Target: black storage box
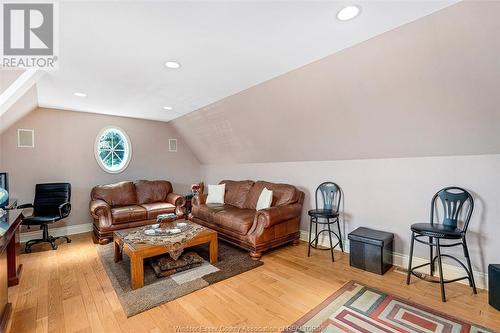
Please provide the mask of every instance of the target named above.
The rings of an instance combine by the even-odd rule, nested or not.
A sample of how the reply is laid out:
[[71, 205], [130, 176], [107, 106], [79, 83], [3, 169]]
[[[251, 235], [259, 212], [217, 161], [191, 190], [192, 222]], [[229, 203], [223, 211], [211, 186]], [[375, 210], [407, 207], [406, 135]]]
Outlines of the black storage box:
[[394, 235], [391, 233], [361, 227], [348, 234], [350, 246], [350, 265], [370, 272], [382, 275], [392, 266], [392, 261], [393, 243]]
[[500, 311], [500, 264], [491, 264], [488, 266], [489, 294], [489, 304], [496, 309]]

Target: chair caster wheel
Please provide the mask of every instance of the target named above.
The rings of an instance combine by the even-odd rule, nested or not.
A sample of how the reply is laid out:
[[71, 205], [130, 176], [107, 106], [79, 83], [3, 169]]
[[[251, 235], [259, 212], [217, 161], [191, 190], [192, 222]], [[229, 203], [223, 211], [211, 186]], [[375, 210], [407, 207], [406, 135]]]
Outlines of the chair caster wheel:
[[25, 251], [25, 253], [31, 253], [32, 252], [30, 248], [26, 248]]
[[67, 239], [67, 243], [71, 243], [72, 242], [71, 239]]
[[55, 250], [57, 250], [58, 246], [54, 244], [53, 246], [52, 244], [52, 249]]

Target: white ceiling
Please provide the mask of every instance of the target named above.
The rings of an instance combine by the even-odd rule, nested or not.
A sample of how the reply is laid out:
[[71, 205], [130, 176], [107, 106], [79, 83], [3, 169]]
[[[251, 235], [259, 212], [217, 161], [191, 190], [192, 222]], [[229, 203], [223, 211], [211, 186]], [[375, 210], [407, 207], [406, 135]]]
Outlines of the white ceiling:
[[[64, 1], [60, 3], [60, 70], [47, 73], [38, 84], [39, 106], [150, 119], [168, 121], [277, 76], [453, 4], [458, 1], [419, 1], [357, 1], [362, 8], [361, 16], [351, 21], [341, 22], [336, 19], [336, 13], [344, 6], [354, 2], [336, 1], [186, 1], [179, 2], [143, 1]], [[179, 70], [166, 69], [163, 64], [168, 60], [175, 60], [183, 65]], [[85, 98], [74, 97], [73, 92], [83, 92], [89, 95]], [[173, 106], [174, 111], [165, 111], [162, 106]]]

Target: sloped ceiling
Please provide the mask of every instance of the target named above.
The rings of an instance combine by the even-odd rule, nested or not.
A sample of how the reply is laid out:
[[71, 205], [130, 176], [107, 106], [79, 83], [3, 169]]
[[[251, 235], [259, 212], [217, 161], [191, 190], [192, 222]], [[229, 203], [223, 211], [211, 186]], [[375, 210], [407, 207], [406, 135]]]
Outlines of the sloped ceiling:
[[500, 2], [463, 2], [347, 49], [316, 62], [251, 88], [175, 120], [173, 124], [185, 138], [203, 163], [231, 163], [378, 158], [500, 153], [500, 38]]
[[23, 73], [23, 69], [8, 69], [10, 70], [5, 69], [0, 66], [0, 96], [19, 76]]
[[[336, 12], [350, 2], [342, 1], [247, 1], [60, 1], [60, 57], [59, 70], [48, 73], [38, 85], [39, 106], [45, 107], [167, 121], [187, 113], [355, 44], [451, 5], [457, 0], [424, 1], [418, 0], [396, 1], [358, 1], [362, 8], [362, 14], [353, 21], [341, 22], [336, 19]], [[182, 66], [179, 70], [169, 70], [163, 65], [168, 59], [180, 62]], [[85, 92], [86, 98], [74, 97], [73, 92]], [[173, 106], [173, 111], [165, 111], [162, 106]]]

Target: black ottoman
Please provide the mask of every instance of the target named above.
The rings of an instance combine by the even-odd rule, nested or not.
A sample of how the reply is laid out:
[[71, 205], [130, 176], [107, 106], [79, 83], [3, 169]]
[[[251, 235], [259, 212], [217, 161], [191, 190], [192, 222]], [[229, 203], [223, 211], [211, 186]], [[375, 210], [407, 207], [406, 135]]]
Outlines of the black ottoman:
[[394, 235], [391, 233], [360, 227], [348, 234], [350, 245], [350, 265], [370, 272], [382, 275], [392, 266], [392, 261], [393, 243]]
[[500, 311], [500, 264], [491, 264], [488, 266], [489, 294], [489, 304], [496, 309]]

